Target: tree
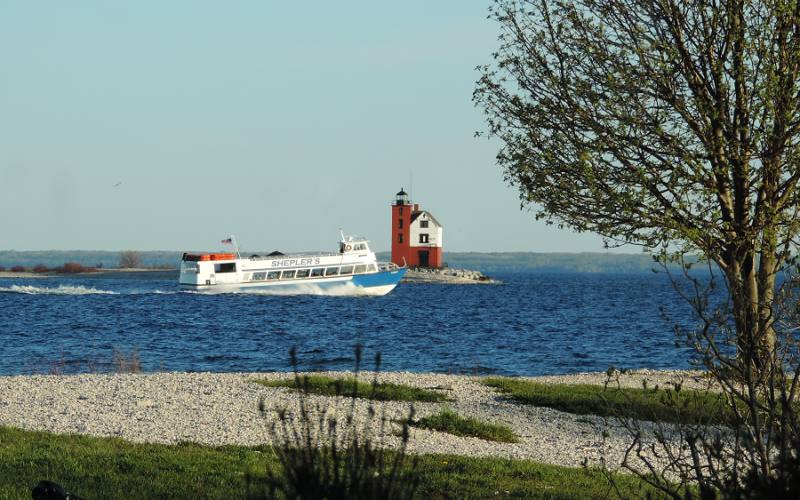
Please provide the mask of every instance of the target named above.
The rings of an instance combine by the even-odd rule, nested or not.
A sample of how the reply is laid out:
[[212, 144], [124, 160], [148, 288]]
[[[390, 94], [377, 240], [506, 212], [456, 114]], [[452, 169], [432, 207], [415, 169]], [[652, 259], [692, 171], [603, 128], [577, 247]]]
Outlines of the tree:
[[631, 243], [658, 250], [664, 258], [694, 252], [714, 262], [723, 272], [732, 306], [740, 358], [749, 366], [763, 366], [774, 342], [774, 304], [776, 276], [788, 261], [799, 229], [798, 206], [800, 104], [797, 82], [800, 65], [800, 2], [784, 0], [732, 1], [620, 0], [496, 0], [489, 13], [501, 26], [500, 45], [491, 64], [482, 67], [473, 100], [487, 114], [489, 135], [503, 142], [497, 157], [508, 181], [519, 188], [522, 205], [536, 205], [536, 217], [581, 231], [599, 232], [612, 244]]
[[140, 253], [132, 250], [128, 250], [120, 253], [119, 264], [119, 268], [137, 268], [141, 266], [141, 257]]
[[[624, 0], [496, 0], [490, 14], [501, 26], [500, 46], [491, 65], [484, 66], [473, 99], [487, 114], [490, 134], [503, 142], [497, 158], [509, 181], [519, 188], [522, 205], [536, 205], [537, 217], [582, 231], [596, 231], [613, 244], [634, 243], [656, 251], [664, 263], [672, 258], [681, 264], [685, 275], [672, 281], [693, 308], [700, 326], [692, 331], [678, 331], [694, 349], [720, 399], [724, 425], [685, 424], [662, 430], [628, 420], [633, 440], [624, 464], [675, 499], [693, 494], [684, 487], [697, 484], [700, 495], [796, 497], [800, 488], [800, 344], [797, 333], [800, 323], [800, 281], [789, 270], [798, 237], [800, 97], [797, 82], [800, 69], [800, 2], [781, 0], [728, 1]], [[708, 273], [702, 278], [691, 276], [683, 255], [697, 253], [708, 262]], [[717, 270], [723, 275], [727, 300], [715, 304], [714, 287]], [[782, 289], [776, 291], [776, 276], [787, 270]], [[627, 461], [638, 458], [646, 473]]]
[[[668, 407], [672, 419], [671, 423], [659, 423], [646, 414], [637, 419], [627, 418], [619, 412], [617, 420], [629, 433], [631, 440], [620, 465], [672, 498], [684, 500], [697, 496], [703, 498], [800, 498], [800, 336], [800, 275], [796, 267], [788, 272], [777, 292], [773, 307], [776, 315], [774, 323], [775, 341], [771, 355], [760, 371], [751, 370], [734, 355], [727, 355], [717, 347], [719, 342], [736, 340], [728, 302], [715, 307], [708, 299], [713, 290], [708, 285], [708, 276], [697, 278], [684, 269], [684, 279], [672, 281], [687, 285], [684, 289], [702, 326], [685, 332], [687, 341], [697, 351], [706, 375], [699, 394], [683, 388], [680, 382], [647, 391], [650, 398]], [[618, 374], [609, 369], [609, 384], [618, 386]], [[713, 268], [709, 270], [712, 282], [716, 272]], [[681, 392], [688, 398], [679, 397]]]

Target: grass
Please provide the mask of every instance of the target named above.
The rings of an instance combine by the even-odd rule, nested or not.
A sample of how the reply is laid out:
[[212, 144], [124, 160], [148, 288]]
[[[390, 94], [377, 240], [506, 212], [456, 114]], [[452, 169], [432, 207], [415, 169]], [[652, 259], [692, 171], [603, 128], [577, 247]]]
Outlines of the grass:
[[253, 380], [255, 382], [268, 387], [285, 387], [302, 390], [312, 394], [335, 396], [341, 395], [346, 396], [356, 395], [356, 397], [381, 401], [441, 402], [446, 400], [446, 396], [441, 393], [406, 385], [389, 383], [371, 383], [359, 381], [352, 377], [344, 378], [335, 378], [326, 376], [310, 375], [301, 377], [299, 389], [295, 379], [267, 380]]
[[[114, 438], [98, 438], [27, 431], [0, 426], [0, 498], [14, 500], [30, 499], [32, 487], [44, 478], [55, 481], [71, 492], [85, 498], [117, 498], [138, 499], [161, 498], [244, 498], [254, 493], [247, 480], [248, 473], [263, 474], [268, 466], [274, 466], [278, 463], [269, 447], [252, 448], [236, 446], [212, 447], [189, 443], [177, 445], [137, 444]], [[417, 471], [420, 482], [417, 498], [487, 498], [491, 497], [587, 499], [613, 496], [612, 488], [606, 476], [599, 470], [570, 468], [544, 465], [529, 461], [437, 455], [419, 456]], [[615, 475], [615, 481], [624, 497], [637, 498], [656, 493], [631, 475]]]
[[504, 377], [490, 377], [483, 380], [485, 384], [498, 389], [512, 400], [525, 404], [551, 408], [575, 414], [632, 418], [652, 421], [695, 424], [722, 424], [732, 421], [733, 417], [725, 405], [721, 394], [683, 389], [678, 391], [661, 389], [606, 388], [596, 385], [586, 385], [546, 384]]
[[443, 432], [458, 436], [476, 437], [486, 440], [498, 442], [515, 443], [520, 440], [508, 426], [484, 422], [474, 418], [461, 416], [448, 408], [443, 408], [436, 414], [410, 422], [412, 426]]
[[95, 438], [72, 435], [57, 435], [0, 427], [0, 499], [29, 499], [32, 487], [44, 479], [55, 481], [67, 490], [84, 498], [224, 498], [231, 492], [244, 492], [246, 487], [244, 470], [264, 470], [265, 457], [271, 456], [263, 450], [232, 447], [215, 448], [191, 444], [171, 446], [152, 444], [132, 444], [117, 438]]

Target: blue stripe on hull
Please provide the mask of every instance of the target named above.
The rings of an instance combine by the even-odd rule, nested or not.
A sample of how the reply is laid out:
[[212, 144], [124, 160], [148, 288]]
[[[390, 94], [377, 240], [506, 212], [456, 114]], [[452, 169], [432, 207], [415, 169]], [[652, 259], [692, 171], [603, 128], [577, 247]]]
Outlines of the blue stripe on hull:
[[404, 268], [391, 271], [383, 271], [370, 274], [354, 275], [352, 281], [354, 285], [366, 288], [379, 286], [396, 285], [404, 275], [406, 271]]

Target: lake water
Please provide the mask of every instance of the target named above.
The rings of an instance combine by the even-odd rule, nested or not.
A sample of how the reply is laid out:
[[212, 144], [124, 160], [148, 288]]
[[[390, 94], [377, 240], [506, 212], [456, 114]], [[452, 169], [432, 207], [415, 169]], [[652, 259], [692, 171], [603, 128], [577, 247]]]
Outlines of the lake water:
[[[362, 343], [368, 360], [378, 351], [382, 352], [384, 370], [481, 374], [529, 375], [603, 371], [610, 366], [634, 368], [690, 368], [688, 350], [676, 348], [672, 322], [691, 323], [688, 307], [678, 298], [665, 274], [616, 274], [522, 273], [497, 275], [503, 285], [461, 285], [402, 284], [385, 297], [278, 296], [247, 294], [205, 295], [179, 291], [173, 273], [143, 273], [139, 275], [99, 275], [77, 278], [31, 279], [0, 279], [0, 374], [65, 373], [112, 370], [113, 351], [138, 352], [144, 370], [238, 372], [291, 370], [287, 352], [297, 345], [301, 370], [345, 370], [353, 368], [353, 344]], [[660, 309], [662, 305], [672, 320], [665, 319]]]

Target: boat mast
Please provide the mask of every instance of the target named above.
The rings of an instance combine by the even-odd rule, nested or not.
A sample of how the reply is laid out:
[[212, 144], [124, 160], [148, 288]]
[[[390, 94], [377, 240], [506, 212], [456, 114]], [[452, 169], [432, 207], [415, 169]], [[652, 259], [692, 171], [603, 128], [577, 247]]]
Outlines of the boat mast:
[[241, 255], [239, 250], [239, 246], [237, 241], [234, 235], [231, 235], [230, 238], [231, 242], [233, 245], [238, 259], [241, 259]]

